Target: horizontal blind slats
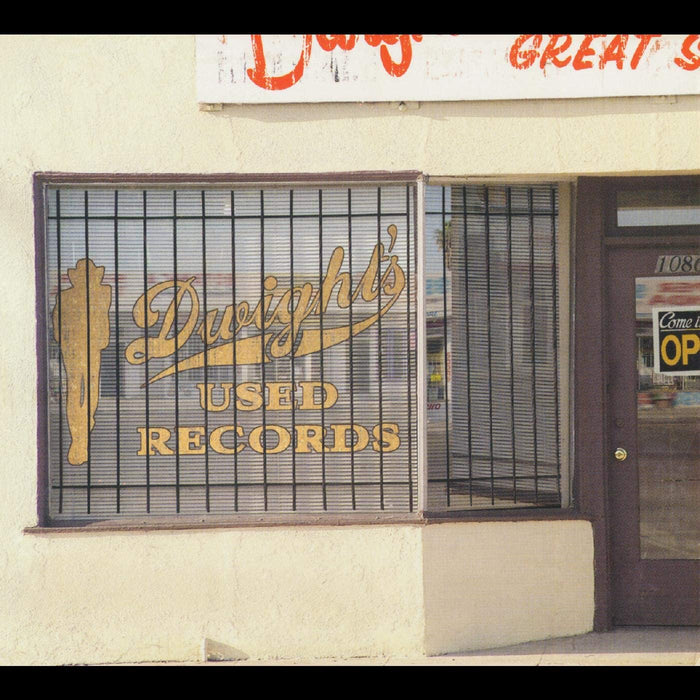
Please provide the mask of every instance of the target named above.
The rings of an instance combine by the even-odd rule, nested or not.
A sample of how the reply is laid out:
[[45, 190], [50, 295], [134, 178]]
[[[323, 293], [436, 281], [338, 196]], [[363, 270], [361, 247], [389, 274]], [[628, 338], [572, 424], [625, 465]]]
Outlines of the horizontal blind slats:
[[[429, 386], [429, 499], [430, 509], [559, 504], [559, 417], [557, 364], [556, 189], [550, 186], [507, 186], [427, 187], [426, 202], [427, 257], [428, 361], [435, 363], [434, 382], [443, 388], [433, 393], [446, 402], [442, 414], [431, 421]], [[448, 346], [452, 381], [447, 381], [437, 350]], [[447, 316], [440, 310], [438, 297], [442, 298]]]
[[[99, 405], [90, 435], [89, 481], [85, 464], [71, 464], [66, 457], [71, 440], [65, 359], [49, 320], [50, 514], [55, 519], [211, 514], [376, 511], [410, 512], [417, 502], [415, 391], [406, 378], [416, 376], [415, 348], [408, 352], [407, 339], [415, 335], [415, 275], [413, 185], [375, 187], [268, 189], [103, 189], [51, 188], [47, 195], [48, 304], [52, 312], [59, 290], [71, 289], [68, 273], [85, 255], [86, 230], [89, 257], [105, 270], [102, 282], [112, 288], [108, 345], [101, 352]], [[146, 385], [148, 380], [174, 363], [175, 357], [154, 352], [146, 364], [134, 365], [125, 360], [125, 352], [136, 341], [158, 337], [174, 345], [175, 334], [188, 330], [188, 339], [177, 344], [177, 360], [198, 355], [205, 349], [201, 333], [220, 334], [212, 348], [237, 332], [236, 340], [250, 339], [249, 352], [269, 352], [269, 336], [263, 338], [252, 317], [257, 301], [271, 294], [270, 312], [289, 288], [319, 290], [334, 250], [344, 251], [337, 275], [350, 277], [351, 290], [360, 287], [378, 238], [387, 250], [391, 241], [386, 232], [391, 223], [399, 228], [394, 254], [406, 278], [406, 288], [389, 312], [378, 322], [348, 340], [292, 360], [288, 353], [269, 362], [218, 363], [214, 358]], [[333, 287], [322, 321], [313, 313], [301, 321], [306, 330], [347, 326], [377, 312], [379, 301], [354, 300], [350, 308], [340, 302], [341, 281]], [[165, 283], [150, 303], [148, 328], [139, 327], [144, 291]], [[320, 388], [321, 376], [338, 391], [333, 407], [323, 407]], [[155, 454], [144, 454], [146, 428], [155, 432]], [[379, 427], [382, 419], [396, 425], [401, 444], [395, 445], [391, 426], [385, 435]], [[201, 406], [207, 384], [214, 384], [209, 411]], [[248, 302], [245, 315], [236, 320], [233, 307]], [[280, 317], [266, 332], [276, 335], [282, 323]], [[227, 384], [245, 388], [239, 394], [224, 389]], [[378, 452], [379, 440], [392, 452]], [[274, 446], [290, 441], [280, 453]], [[267, 400], [259, 406], [261, 390]]]

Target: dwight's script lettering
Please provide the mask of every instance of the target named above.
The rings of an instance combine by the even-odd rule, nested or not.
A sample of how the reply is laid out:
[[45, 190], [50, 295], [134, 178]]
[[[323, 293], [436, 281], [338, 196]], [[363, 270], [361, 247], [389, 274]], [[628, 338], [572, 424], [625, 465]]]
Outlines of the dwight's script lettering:
[[[149, 384], [172, 374], [203, 367], [238, 365], [266, 363], [285, 356], [302, 357], [339, 344], [369, 328], [391, 309], [405, 288], [405, 276], [396, 255], [386, 255], [383, 243], [376, 243], [358, 285], [353, 289], [350, 274], [341, 270], [345, 255], [343, 247], [336, 247], [331, 254], [325, 274], [316, 289], [310, 282], [285, 290], [278, 289], [278, 279], [272, 275], [265, 277], [263, 284], [265, 292], [252, 309], [248, 301], [227, 306], [221, 315], [219, 309], [207, 310], [206, 318], [199, 320], [199, 295], [193, 284], [195, 278], [167, 280], [154, 285], [135, 302], [132, 313], [136, 326], [150, 329], [160, 323], [157, 334], [137, 338], [124, 350], [127, 361], [136, 366], [150, 359], [169, 357], [182, 347], [195, 332], [205, 344], [205, 350], [181, 359], [149, 379]], [[339, 308], [345, 309], [359, 301], [370, 302], [378, 299], [373, 312], [348, 325], [325, 328], [303, 328], [307, 318], [324, 314], [334, 293]], [[190, 314], [182, 327], [172, 331], [177, 311], [186, 294], [190, 303]], [[163, 316], [150, 305], [160, 294], [168, 294], [172, 300]], [[236, 339], [242, 329], [251, 325], [259, 330], [260, 334]], [[393, 224], [386, 229], [391, 238], [388, 253], [393, 249], [398, 228]]]

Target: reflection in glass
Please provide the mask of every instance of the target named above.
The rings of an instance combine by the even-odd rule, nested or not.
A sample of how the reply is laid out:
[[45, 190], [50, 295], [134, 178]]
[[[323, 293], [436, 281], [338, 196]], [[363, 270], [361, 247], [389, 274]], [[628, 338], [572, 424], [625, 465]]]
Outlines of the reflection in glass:
[[700, 225], [700, 187], [694, 186], [686, 189], [669, 189], [621, 191], [617, 193], [617, 226], [622, 227], [675, 226]]
[[676, 375], [655, 372], [652, 314], [652, 308], [662, 306], [686, 307], [697, 305], [697, 295], [692, 293], [700, 282], [699, 277], [636, 278], [637, 393], [638, 459], [640, 502], [640, 535], [641, 555], [643, 559], [700, 559], [700, 436], [700, 376]]

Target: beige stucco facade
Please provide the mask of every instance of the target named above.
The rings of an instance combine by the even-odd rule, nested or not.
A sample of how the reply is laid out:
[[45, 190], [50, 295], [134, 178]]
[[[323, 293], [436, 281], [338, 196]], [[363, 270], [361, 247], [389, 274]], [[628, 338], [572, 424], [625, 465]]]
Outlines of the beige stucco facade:
[[215, 110], [201, 110], [195, 97], [195, 45], [194, 36], [0, 36], [0, 64], [5, 81], [0, 110], [0, 238], [5, 273], [0, 277], [0, 322], [3, 328], [0, 421], [0, 664], [54, 664], [199, 659], [205, 638], [227, 646], [230, 654], [258, 658], [437, 654], [591, 631], [594, 611], [593, 530], [585, 518], [529, 521], [230, 527], [182, 530], [27, 532], [37, 524], [37, 424], [33, 173], [40, 172], [97, 173], [268, 173], [418, 170], [431, 176], [569, 180], [585, 174], [663, 174], [696, 172], [700, 167], [699, 96], [410, 104], [227, 105]]

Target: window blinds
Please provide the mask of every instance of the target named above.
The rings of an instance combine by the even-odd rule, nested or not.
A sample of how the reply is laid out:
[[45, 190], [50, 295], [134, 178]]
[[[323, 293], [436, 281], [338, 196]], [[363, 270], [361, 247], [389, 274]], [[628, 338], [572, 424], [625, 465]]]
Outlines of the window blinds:
[[428, 403], [429, 509], [560, 505], [560, 444], [559, 413], [557, 260], [556, 256], [557, 190], [553, 185], [531, 186], [498, 186], [428, 187], [426, 209], [428, 360], [432, 362], [428, 393], [435, 398]]
[[412, 512], [417, 506], [415, 185], [385, 184], [364, 186], [113, 188], [50, 187], [47, 194], [47, 333], [49, 348], [49, 512], [54, 520], [183, 515], [226, 515], [239, 513]]

